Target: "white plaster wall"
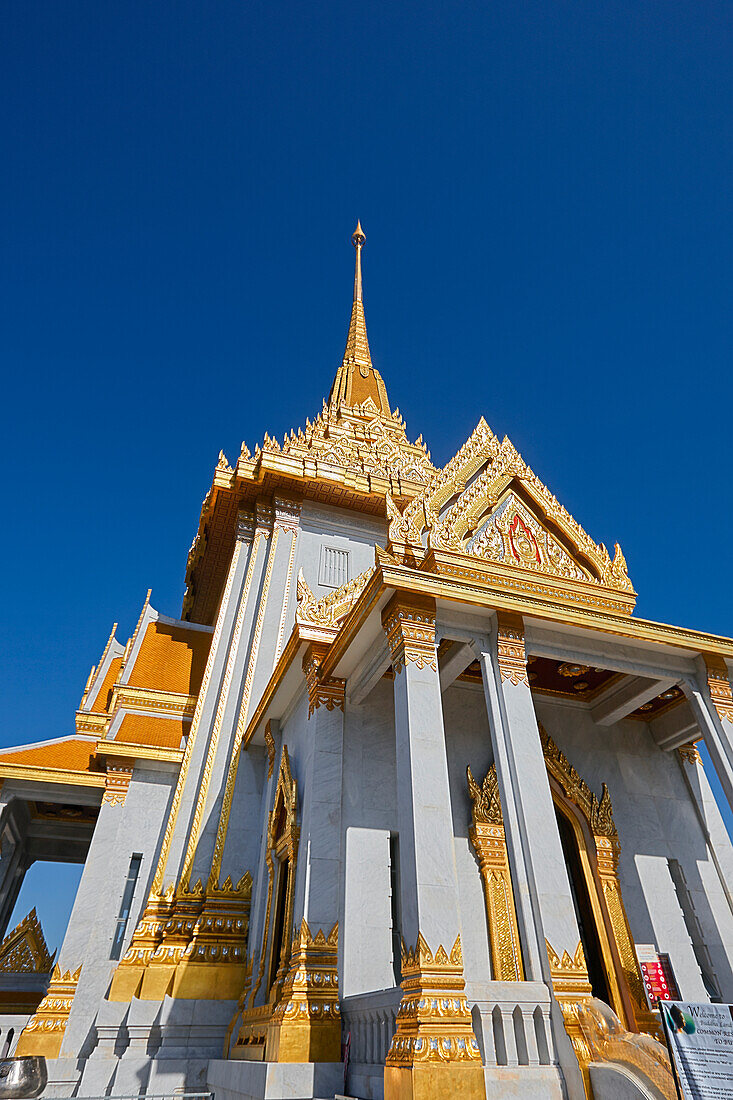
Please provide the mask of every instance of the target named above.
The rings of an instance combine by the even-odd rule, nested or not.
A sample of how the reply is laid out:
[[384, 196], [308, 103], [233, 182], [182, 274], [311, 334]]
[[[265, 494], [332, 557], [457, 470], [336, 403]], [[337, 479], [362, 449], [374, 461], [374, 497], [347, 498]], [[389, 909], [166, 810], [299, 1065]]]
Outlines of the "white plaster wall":
[[443, 694], [443, 708], [453, 820], [455, 853], [459, 890], [459, 902], [464, 969], [467, 984], [492, 980], [486, 911], [479, 866], [467, 832], [471, 823], [471, 811], [467, 785], [466, 768], [470, 765], [474, 778], [481, 784], [493, 758], [486, 708], [482, 686], [454, 683]]
[[345, 859], [340, 910], [341, 996], [348, 996], [393, 986], [392, 938], [389, 851], [389, 834], [397, 831], [393, 683], [383, 678], [360, 707], [347, 703], [345, 719], [342, 818]]
[[[305, 578], [315, 595], [320, 596], [334, 590], [319, 584], [320, 549], [322, 544], [349, 551], [349, 581], [374, 565], [374, 545], [386, 545], [387, 533], [386, 524], [376, 519], [345, 510], [305, 501], [302, 506], [300, 522], [301, 529], [296, 547], [295, 576], [302, 567]], [[288, 634], [294, 620], [294, 607], [289, 608]]]
[[170, 805], [175, 778], [174, 772], [161, 772], [135, 767], [124, 805], [103, 804], [59, 957], [62, 970], [75, 969], [82, 963], [82, 970], [65, 1035], [62, 1052], [71, 1056], [87, 1054], [93, 1042], [92, 1024], [117, 962], [110, 959], [110, 952], [131, 857], [135, 852], [143, 855], [122, 951], [126, 950], [147, 898]]

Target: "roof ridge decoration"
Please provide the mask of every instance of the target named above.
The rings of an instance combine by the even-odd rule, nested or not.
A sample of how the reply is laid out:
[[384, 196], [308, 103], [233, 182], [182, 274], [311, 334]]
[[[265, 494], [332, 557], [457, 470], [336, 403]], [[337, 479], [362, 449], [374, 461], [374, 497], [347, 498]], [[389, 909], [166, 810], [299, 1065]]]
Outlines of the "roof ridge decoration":
[[19, 924], [4, 939], [0, 945], [0, 972], [25, 973], [47, 973], [51, 971], [55, 955], [50, 954], [35, 907], [33, 908]]
[[388, 492], [389, 552], [405, 562], [439, 569], [445, 555], [484, 562], [488, 581], [496, 579], [492, 574], [501, 573], [501, 587], [546, 591], [544, 586], [528, 579], [540, 575], [557, 578], [564, 584], [561, 592], [555, 587], [551, 594], [575, 603], [599, 603], [592, 589], [609, 589], [609, 598], [600, 601], [628, 615], [633, 609], [635, 594], [619, 543], [612, 559], [604, 544], [597, 544], [566, 510], [522, 458], [507, 436], [499, 441], [483, 418], [461, 449], [401, 511]]

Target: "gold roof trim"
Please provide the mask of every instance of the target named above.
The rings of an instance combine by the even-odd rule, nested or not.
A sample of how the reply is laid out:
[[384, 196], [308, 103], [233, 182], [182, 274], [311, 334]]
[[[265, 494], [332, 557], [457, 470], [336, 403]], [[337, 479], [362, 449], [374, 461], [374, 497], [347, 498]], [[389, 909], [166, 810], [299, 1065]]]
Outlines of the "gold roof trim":
[[340, 620], [344, 618], [359, 598], [377, 567], [373, 566], [317, 601], [306, 581], [301, 568], [297, 581], [297, 604], [296, 619], [298, 623], [330, 627], [337, 626]]

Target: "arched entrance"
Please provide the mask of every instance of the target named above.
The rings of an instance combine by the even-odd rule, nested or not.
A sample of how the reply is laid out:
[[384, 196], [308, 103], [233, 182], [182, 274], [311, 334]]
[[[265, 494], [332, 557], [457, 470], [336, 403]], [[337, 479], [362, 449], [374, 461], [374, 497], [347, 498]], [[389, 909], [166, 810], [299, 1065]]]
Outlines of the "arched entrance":
[[620, 848], [608, 788], [604, 783], [600, 801], [539, 723], [539, 729], [558, 821], [558, 825], [590, 981], [594, 995], [608, 1004], [630, 1031], [643, 1031], [658, 1035], [657, 1017], [649, 1010], [625, 910], [617, 871]]

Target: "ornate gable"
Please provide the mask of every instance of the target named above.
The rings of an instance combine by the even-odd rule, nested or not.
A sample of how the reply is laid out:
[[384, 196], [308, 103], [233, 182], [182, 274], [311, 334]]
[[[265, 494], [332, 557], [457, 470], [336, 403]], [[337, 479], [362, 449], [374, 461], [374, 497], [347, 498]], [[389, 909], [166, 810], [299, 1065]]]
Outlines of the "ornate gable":
[[53, 965], [53, 957], [49, 952], [41, 926], [34, 908], [0, 944], [0, 973], [49, 973]]
[[[599, 605], [616, 612], [631, 613], [636, 598], [619, 544], [612, 559], [604, 545], [595, 543], [523, 460], [507, 437], [500, 442], [482, 418], [462, 449], [401, 512], [388, 496], [390, 551], [405, 561], [442, 572], [479, 578], [505, 589], [523, 590], [573, 603]], [[543, 585], [543, 577], [554, 579]]]

